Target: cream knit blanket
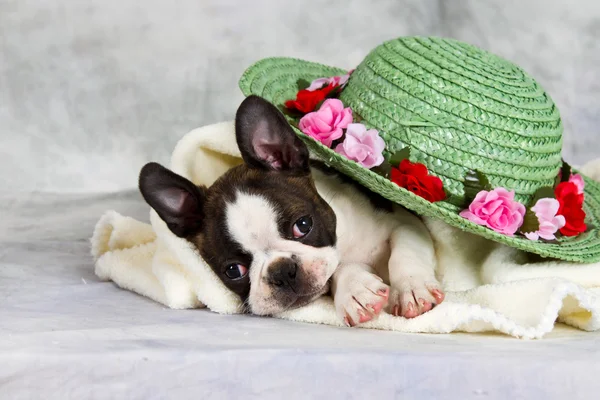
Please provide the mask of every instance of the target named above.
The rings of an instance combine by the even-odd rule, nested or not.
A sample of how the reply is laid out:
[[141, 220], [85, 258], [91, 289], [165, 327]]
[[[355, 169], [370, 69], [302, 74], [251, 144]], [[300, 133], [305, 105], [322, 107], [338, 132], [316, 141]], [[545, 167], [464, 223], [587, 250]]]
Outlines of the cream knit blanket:
[[[523, 253], [462, 232], [437, 221], [427, 220], [434, 237], [439, 264], [438, 272], [447, 294], [445, 301], [428, 313], [411, 320], [385, 314], [361, 327], [409, 332], [447, 333], [455, 331], [474, 332], [496, 331], [522, 338], [540, 338], [553, 329], [556, 320], [583, 330], [591, 331], [600, 329], [600, 264], [575, 264], [564, 262], [546, 262], [527, 264]], [[102, 279], [112, 281], [121, 287], [143, 295], [172, 308], [196, 308], [205, 306], [218, 313], [242, 313], [241, 299], [227, 289], [201, 258], [196, 249], [185, 240], [177, 237], [168, 230], [164, 222], [151, 210], [150, 225], [108, 210], [100, 219], [91, 238], [96, 275]], [[241, 162], [234, 134], [233, 121], [195, 129], [180, 140], [172, 154], [171, 170], [198, 184], [209, 185], [229, 168]], [[343, 326], [343, 322], [336, 316], [332, 300], [328, 297], [323, 297], [309, 305], [283, 313], [276, 317], [299, 321]], [[593, 178], [600, 179], [600, 161], [584, 166], [580, 171]]]

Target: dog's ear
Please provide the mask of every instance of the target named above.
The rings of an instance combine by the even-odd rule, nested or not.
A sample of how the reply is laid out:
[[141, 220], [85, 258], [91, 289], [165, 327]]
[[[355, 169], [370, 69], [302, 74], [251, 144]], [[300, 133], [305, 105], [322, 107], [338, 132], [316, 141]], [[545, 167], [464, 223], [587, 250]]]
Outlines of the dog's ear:
[[139, 188], [145, 200], [157, 213], [175, 235], [184, 238], [192, 236], [201, 230], [203, 217], [203, 206], [206, 196], [206, 188], [196, 186], [190, 181], [156, 163], [148, 163], [141, 170], [139, 177]]
[[269, 170], [288, 171], [303, 173], [309, 173], [309, 153], [307, 147], [294, 132], [283, 115], [274, 105], [255, 95], [251, 95], [244, 100], [239, 107], [236, 114], [235, 126], [237, 143], [246, 164], [251, 167]]

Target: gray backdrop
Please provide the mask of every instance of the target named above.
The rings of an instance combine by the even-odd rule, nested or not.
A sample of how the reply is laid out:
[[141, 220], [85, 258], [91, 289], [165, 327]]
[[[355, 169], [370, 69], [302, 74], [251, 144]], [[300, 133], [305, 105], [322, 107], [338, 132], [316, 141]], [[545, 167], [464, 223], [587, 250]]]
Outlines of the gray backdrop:
[[254, 0], [250, 1], [204, 0], [0, 0], [0, 191], [112, 191], [134, 187], [140, 166], [148, 160], [166, 162], [176, 140], [192, 128], [231, 118], [242, 97], [236, 85], [240, 73], [252, 62], [265, 56], [293, 56], [352, 69], [370, 49], [385, 39], [412, 34], [449, 36], [477, 44], [519, 63], [539, 80], [559, 105], [565, 124], [565, 157], [576, 164], [599, 156], [600, 86], [597, 73], [600, 62], [600, 2], [596, 0], [561, 1], [555, 0], [314, 0], [308, 1]]
[[565, 1], [551, 0], [475, 0], [469, 1], [401, 0], [293, 0], [0, 0], [0, 398], [89, 399], [121, 398], [262, 399], [331, 398], [358, 399], [372, 398], [517, 399], [582, 399], [597, 390], [600, 372], [598, 334], [559, 329], [543, 341], [524, 342], [493, 335], [397, 335], [392, 332], [357, 331], [244, 316], [221, 316], [205, 310], [165, 310], [162, 305], [95, 278], [88, 240], [100, 215], [109, 208], [145, 221], [149, 211], [134, 188], [140, 166], [148, 160], [167, 162], [175, 141], [192, 128], [231, 118], [242, 98], [236, 83], [245, 66], [262, 57], [279, 55], [294, 56], [352, 69], [372, 47], [387, 39], [407, 34], [444, 35], [472, 42], [516, 61], [536, 76], [554, 97], [564, 115], [566, 130], [565, 149], [568, 160], [581, 162], [600, 155], [598, 132], [600, 104], [597, 71], [600, 60], [600, 0]]

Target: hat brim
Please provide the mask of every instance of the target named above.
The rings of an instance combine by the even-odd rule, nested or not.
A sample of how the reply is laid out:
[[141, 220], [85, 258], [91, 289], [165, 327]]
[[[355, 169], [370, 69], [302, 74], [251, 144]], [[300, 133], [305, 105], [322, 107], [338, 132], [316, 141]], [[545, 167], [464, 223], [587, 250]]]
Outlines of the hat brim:
[[[584, 209], [587, 215], [588, 231], [577, 236], [560, 238], [557, 243], [534, 241], [518, 236], [507, 236], [471, 222], [460, 216], [458, 207], [446, 202], [432, 203], [395, 184], [389, 180], [340, 155], [331, 149], [301, 132], [292, 124], [293, 129], [308, 146], [310, 151], [330, 166], [353, 179], [370, 190], [423, 216], [438, 218], [457, 228], [509, 246], [546, 257], [575, 262], [590, 263], [600, 261], [600, 202], [600, 183], [584, 176], [585, 184], [585, 200]], [[246, 70], [240, 80], [239, 85], [245, 96], [254, 95], [260, 96], [277, 106], [283, 105], [287, 100], [294, 99], [298, 91], [297, 82], [301, 78], [309, 82], [318, 78], [346, 74], [347, 70], [292, 58], [268, 58], [258, 61]], [[286, 117], [291, 122], [295, 121], [290, 117]], [[369, 121], [363, 121], [367, 126]]]

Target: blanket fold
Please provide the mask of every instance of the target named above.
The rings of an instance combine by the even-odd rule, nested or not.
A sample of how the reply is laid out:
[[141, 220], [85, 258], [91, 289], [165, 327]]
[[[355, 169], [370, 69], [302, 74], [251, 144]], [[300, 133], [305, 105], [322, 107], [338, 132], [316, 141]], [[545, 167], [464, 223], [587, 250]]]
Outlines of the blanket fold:
[[[528, 263], [526, 255], [520, 251], [477, 238], [434, 220], [426, 220], [434, 239], [440, 263], [437, 273], [447, 293], [446, 301], [427, 313], [411, 320], [383, 313], [377, 320], [366, 323], [362, 327], [406, 332], [447, 333], [455, 331], [472, 332], [495, 331], [521, 338], [540, 338], [552, 330], [556, 320], [586, 331], [600, 330], [600, 264], [577, 264], [559, 261]], [[123, 288], [148, 297], [171, 308], [195, 308], [206, 307], [215, 312], [227, 314], [244, 312], [240, 298], [226, 288], [189, 242], [172, 234], [155, 212], [150, 210], [150, 225], [108, 210], [97, 223], [91, 241], [96, 274], [100, 279], [112, 281]], [[198, 184], [209, 185], [227, 170], [241, 162], [235, 139], [233, 122], [225, 122], [194, 130], [183, 137], [176, 146], [171, 159], [171, 170]], [[276, 317], [305, 322], [344, 326], [336, 315], [331, 297], [324, 297], [304, 307], [282, 313]], [[595, 161], [582, 168], [582, 172], [595, 179], [600, 178], [600, 162]]]

